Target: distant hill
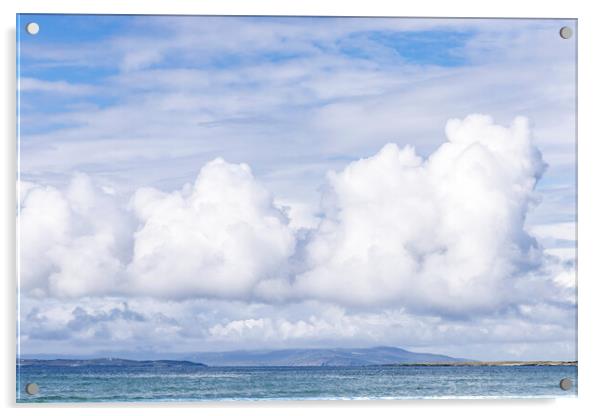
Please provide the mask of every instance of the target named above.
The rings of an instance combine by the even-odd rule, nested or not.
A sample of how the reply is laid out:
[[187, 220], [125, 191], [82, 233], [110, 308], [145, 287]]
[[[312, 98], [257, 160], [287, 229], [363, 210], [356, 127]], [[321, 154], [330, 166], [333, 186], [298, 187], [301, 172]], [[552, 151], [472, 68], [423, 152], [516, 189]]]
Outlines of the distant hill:
[[322, 349], [300, 349], [235, 351], [198, 353], [184, 357], [187, 361], [202, 362], [210, 366], [359, 366], [408, 363], [459, 362], [468, 360], [442, 355], [410, 352], [404, 349], [393, 347], [375, 347], [371, 348], [344, 348]]
[[176, 360], [150, 360], [140, 361], [115, 358], [100, 358], [98, 359], [21, 359], [16, 362], [22, 366], [41, 364], [46, 366], [69, 367], [94, 366], [117, 366], [121, 367], [150, 368], [150, 367], [157, 368], [190, 366], [199, 367], [208, 367], [204, 363]]

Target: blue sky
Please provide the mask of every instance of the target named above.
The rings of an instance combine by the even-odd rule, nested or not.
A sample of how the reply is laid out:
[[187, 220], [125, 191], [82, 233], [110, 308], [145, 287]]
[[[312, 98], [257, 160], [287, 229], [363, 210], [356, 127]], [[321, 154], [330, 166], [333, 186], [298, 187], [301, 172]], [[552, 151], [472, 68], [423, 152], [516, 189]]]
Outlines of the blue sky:
[[[188, 350], [235, 349], [242, 343], [260, 348], [279, 342], [281, 347], [335, 345], [395, 345], [478, 358], [573, 358], [575, 353], [574, 299], [575, 221], [575, 39], [561, 40], [558, 29], [574, 21], [531, 20], [108, 16], [64, 15], [19, 15], [18, 20], [20, 107], [20, 179], [24, 214], [21, 265], [25, 273], [22, 316], [28, 316], [21, 342], [23, 352], [91, 353], [112, 348], [99, 340], [109, 339], [122, 350], [169, 349], [160, 340], [169, 332]], [[356, 183], [343, 182], [355, 161], [368, 158], [385, 163], [384, 145], [411, 146], [422, 159], [437, 153], [446, 141], [446, 122], [457, 117], [487, 135], [496, 130], [483, 120], [464, 119], [471, 114], [485, 114], [512, 135], [512, 122], [518, 115], [529, 120], [528, 138], [548, 166], [539, 172], [537, 156], [522, 154], [535, 170], [512, 176], [526, 182], [539, 177], [536, 188], [508, 205], [518, 234], [509, 234], [510, 243], [522, 247], [533, 236], [538, 259], [528, 268], [524, 260], [508, 259], [508, 266], [520, 283], [519, 294], [463, 308], [437, 298], [374, 295], [372, 303], [334, 295], [313, 276], [328, 270], [332, 276], [344, 271], [323, 260], [317, 248], [329, 241], [325, 229], [338, 211], [361, 216], [360, 211], [341, 202]], [[156, 240], [166, 241], [151, 224], [176, 232], [183, 217], [197, 224], [199, 212], [186, 212], [197, 198], [204, 201], [213, 182], [248, 190], [257, 229], [269, 228], [275, 239], [252, 240], [283, 263], [252, 259], [257, 276], [230, 281], [221, 273], [214, 276], [232, 290], [211, 290], [212, 282], [197, 284], [188, 298], [175, 289], [171, 298], [160, 296], [162, 285], [152, 286], [180, 253], [206, 251], [194, 235], [175, 243], [172, 254], [153, 252], [167, 263], [150, 265], [140, 252], [159, 250]], [[56, 204], [50, 214], [67, 222], [42, 222], [35, 204]], [[77, 270], [88, 265], [105, 282], [78, 281]], [[151, 211], [149, 207], [169, 207], [182, 202], [180, 216]], [[35, 241], [43, 231], [57, 237], [51, 246], [42, 247]], [[182, 275], [182, 288], [201, 271], [193, 264]], [[40, 23], [40, 34], [31, 37], [23, 29], [29, 20]], [[528, 302], [519, 295], [526, 286], [543, 294]], [[422, 220], [412, 211], [401, 211], [407, 218], [398, 226]], [[201, 228], [199, 233], [231, 240], [217, 231]], [[278, 218], [288, 225], [274, 229], [266, 218]], [[235, 244], [231, 250], [245, 256], [248, 248]], [[403, 201], [391, 200], [386, 205], [404, 210]], [[557, 283], [540, 286], [535, 275]], [[136, 290], [113, 289], [125, 281]], [[80, 265], [66, 259], [79, 256], [87, 261]], [[556, 324], [544, 316], [566, 316]], [[339, 203], [331, 213], [328, 203], [333, 198]], [[92, 204], [104, 207], [105, 215], [88, 206]], [[80, 322], [82, 313], [98, 318]], [[399, 328], [398, 334], [390, 335], [387, 327]], [[237, 166], [247, 163], [251, 173]], [[31, 266], [27, 259], [43, 259]], [[353, 282], [363, 288], [363, 277]]]

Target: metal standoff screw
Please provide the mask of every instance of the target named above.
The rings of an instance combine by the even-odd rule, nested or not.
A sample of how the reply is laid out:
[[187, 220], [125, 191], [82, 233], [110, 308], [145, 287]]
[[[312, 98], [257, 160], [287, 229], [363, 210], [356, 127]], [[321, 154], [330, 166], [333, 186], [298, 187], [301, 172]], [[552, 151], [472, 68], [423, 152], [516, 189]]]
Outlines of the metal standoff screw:
[[560, 35], [563, 39], [569, 39], [572, 35], [573, 32], [571, 28], [567, 26], [565, 26], [561, 28], [559, 33]]
[[39, 386], [35, 383], [27, 383], [25, 387], [25, 392], [29, 395], [34, 395], [38, 394], [39, 390]]
[[27, 24], [25, 28], [26, 28], [27, 33], [31, 35], [35, 35], [39, 32], [40, 28], [38, 23], [35, 22], [31, 22]]
[[559, 385], [562, 390], [566, 391], [572, 388], [573, 383], [571, 379], [569, 378], [563, 378], [562, 380], [561, 378]]

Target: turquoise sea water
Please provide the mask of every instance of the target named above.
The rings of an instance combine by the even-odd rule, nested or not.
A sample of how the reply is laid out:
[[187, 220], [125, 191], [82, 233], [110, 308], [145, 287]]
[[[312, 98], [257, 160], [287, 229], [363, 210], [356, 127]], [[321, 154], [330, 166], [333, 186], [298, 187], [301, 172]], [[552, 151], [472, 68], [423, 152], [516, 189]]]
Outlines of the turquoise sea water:
[[[379, 366], [369, 367], [213, 367], [126, 368], [117, 366], [61, 366], [31, 365], [17, 368], [17, 401], [21, 403], [50, 402], [117, 402], [247, 400], [384, 399], [467, 397], [544, 397], [577, 396], [577, 366], [487, 367], [402, 366], [398, 367]], [[40, 389], [39, 394], [32, 396], [26, 394], [24, 388], [29, 381], [37, 383]], [[559, 380], [567, 376], [573, 380], [572, 390], [564, 391], [559, 388]]]

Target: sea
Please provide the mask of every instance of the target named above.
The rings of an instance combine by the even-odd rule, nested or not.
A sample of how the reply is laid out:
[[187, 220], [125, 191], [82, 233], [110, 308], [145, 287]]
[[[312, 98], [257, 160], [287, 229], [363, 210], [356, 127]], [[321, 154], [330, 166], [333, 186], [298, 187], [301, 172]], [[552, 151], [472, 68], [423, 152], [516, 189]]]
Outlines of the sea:
[[[163, 368], [133, 368], [116, 365], [90, 366], [53, 366], [36, 364], [17, 367], [17, 403], [148, 402], [247, 401], [264, 400], [332, 400], [478, 398], [547, 398], [577, 396], [577, 366], [457, 366], [376, 366], [354, 367], [208, 367], [172, 366]], [[26, 383], [37, 383], [40, 392], [29, 396], [25, 391]], [[574, 384], [566, 392], [558, 385], [562, 378], [570, 378]]]

